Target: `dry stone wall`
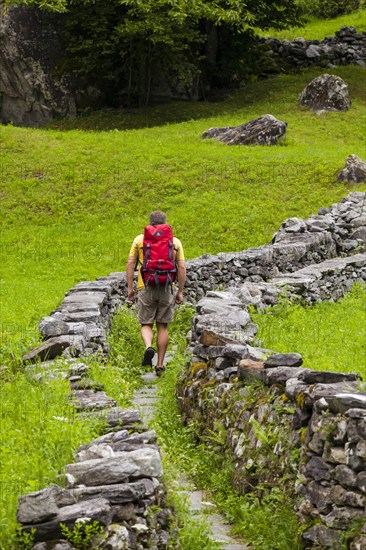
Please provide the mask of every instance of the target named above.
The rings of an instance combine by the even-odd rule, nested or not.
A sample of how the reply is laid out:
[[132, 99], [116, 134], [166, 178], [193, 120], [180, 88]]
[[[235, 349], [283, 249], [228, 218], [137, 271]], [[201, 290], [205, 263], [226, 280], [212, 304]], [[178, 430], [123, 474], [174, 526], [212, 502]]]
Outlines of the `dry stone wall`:
[[363, 67], [366, 66], [366, 32], [357, 32], [356, 28], [343, 26], [335, 34], [335, 36], [327, 37], [322, 40], [306, 40], [302, 37], [296, 38], [292, 41], [273, 38], [261, 39], [266, 49], [266, 55], [273, 60], [274, 64], [280, 67], [286, 66], [291, 67], [305, 68], [314, 65], [319, 65], [328, 68], [333, 68], [340, 65], [356, 64]]
[[[186, 295], [189, 302], [197, 303], [190, 334], [192, 361], [180, 386], [183, 415], [200, 414], [208, 423], [202, 427], [215, 430], [220, 422], [226, 431], [226, 443], [238, 460], [234, 484], [242, 493], [253, 489], [259, 482], [264, 491], [285, 476], [290, 490], [298, 486], [297, 504], [300, 521], [317, 523], [305, 531], [304, 540], [307, 545], [336, 548], [343, 532], [365, 513], [364, 465], [366, 397], [356, 376], [317, 372], [301, 367], [302, 359], [296, 354], [266, 358], [269, 352], [252, 346], [257, 327], [250, 319], [248, 305], [264, 308], [275, 303], [284, 290], [292, 297], [311, 303], [321, 300], [337, 300], [355, 281], [366, 281], [366, 222], [365, 193], [350, 193], [346, 198], [306, 220], [291, 218], [283, 223], [269, 245], [232, 254], [206, 255], [188, 262]], [[121, 410], [102, 388], [87, 377], [88, 368], [76, 358], [91, 355], [104, 359], [108, 353], [106, 335], [113, 315], [127, 299], [125, 273], [117, 272], [90, 282], [82, 282], [70, 290], [59, 307], [39, 323], [44, 343], [22, 356], [29, 369], [40, 360], [38, 376], [47, 380], [48, 367], [54, 358], [61, 355], [69, 360], [70, 399], [78, 413], [103, 414], [107, 425], [106, 433], [89, 445], [79, 448], [74, 462], [66, 467], [67, 488], [55, 486], [20, 498], [18, 518], [25, 530], [36, 529], [37, 550], [46, 549], [46, 542], [60, 536], [60, 522], [71, 527], [84, 516], [99, 520], [106, 528], [106, 539], [101, 542], [101, 548], [166, 548], [170, 511], [165, 508], [161, 464], [155, 433], [144, 428], [136, 411]], [[366, 534], [359, 533], [353, 543], [353, 550], [361, 549]], [[262, 422], [270, 429], [263, 439]], [[152, 505], [160, 507], [156, 513], [150, 512]], [[205, 414], [213, 404], [213, 415]], [[317, 464], [325, 474], [316, 472]]]
[[263, 309], [275, 303], [284, 288], [291, 298], [311, 303], [321, 300], [337, 300], [355, 282], [366, 282], [366, 253], [360, 253], [349, 257], [332, 259], [262, 282], [248, 282], [230, 287], [223, 291], [210, 291], [197, 303], [189, 337], [190, 360], [178, 385], [178, 400], [184, 422], [194, 421], [198, 434], [212, 437], [214, 433], [235, 461], [234, 488], [242, 494], [253, 493], [261, 497], [275, 487], [287, 492], [294, 501], [298, 519], [303, 528], [302, 541], [305, 548], [342, 550], [346, 539], [351, 550], [366, 548], [366, 386], [358, 375], [318, 371], [302, 367], [302, 357], [297, 353], [281, 354], [252, 346], [256, 328], [249, 316], [248, 305]]

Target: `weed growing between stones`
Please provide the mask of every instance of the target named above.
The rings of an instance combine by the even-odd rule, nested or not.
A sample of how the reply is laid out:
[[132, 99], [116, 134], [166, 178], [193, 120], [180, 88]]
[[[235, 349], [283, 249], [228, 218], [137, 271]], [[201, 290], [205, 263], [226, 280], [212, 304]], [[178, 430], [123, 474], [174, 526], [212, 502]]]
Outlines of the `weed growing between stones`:
[[94, 538], [98, 535], [103, 534], [104, 528], [98, 521], [88, 522], [81, 520], [76, 522], [74, 529], [70, 529], [64, 524], [60, 523], [61, 531], [66, 540], [72, 544], [76, 549], [81, 550], [86, 550], [94, 546], [92, 543]]
[[252, 312], [253, 321], [259, 325], [259, 331], [257, 335], [257, 345], [283, 353], [296, 351], [304, 357], [304, 367], [320, 370], [333, 371], [344, 373], [350, 372], [359, 373], [364, 379], [366, 375], [366, 339], [365, 335], [366, 317], [366, 285], [358, 282], [347, 295], [340, 299], [337, 303], [327, 302], [320, 303], [314, 306], [304, 306], [300, 304], [288, 303], [285, 298], [279, 305], [267, 309], [264, 313], [258, 312]]

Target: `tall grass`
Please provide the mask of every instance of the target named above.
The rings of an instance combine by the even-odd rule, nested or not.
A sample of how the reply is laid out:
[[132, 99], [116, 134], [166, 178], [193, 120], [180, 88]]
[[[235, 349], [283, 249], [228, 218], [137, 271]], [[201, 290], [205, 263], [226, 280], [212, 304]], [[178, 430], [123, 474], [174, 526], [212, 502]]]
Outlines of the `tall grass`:
[[305, 307], [299, 304], [290, 304], [284, 301], [263, 313], [253, 313], [253, 319], [259, 326], [259, 331], [257, 335], [257, 343], [276, 352], [297, 352], [304, 356], [304, 367], [320, 370], [340, 372], [354, 372], [360, 374], [366, 381], [366, 285], [360, 284], [355, 284], [351, 292], [347, 294], [336, 303], [324, 302]]

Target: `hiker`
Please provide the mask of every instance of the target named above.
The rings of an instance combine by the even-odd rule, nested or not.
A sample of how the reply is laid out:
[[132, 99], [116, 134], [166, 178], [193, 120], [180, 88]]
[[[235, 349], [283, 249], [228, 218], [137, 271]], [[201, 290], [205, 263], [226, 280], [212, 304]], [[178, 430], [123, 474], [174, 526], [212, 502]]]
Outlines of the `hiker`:
[[138, 320], [141, 325], [141, 336], [145, 346], [145, 350], [141, 366], [152, 366], [152, 360], [155, 354], [155, 350], [152, 346], [153, 338], [153, 326], [156, 321], [157, 333], [157, 364], [155, 368], [156, 375], [160, 376], [165, 369], [163, 362], [169, 341], [168, 324], [173, 320], [175, 303], [180, 304], [183, 300], [183, 292], [186, 276], [186, 269], [183, 249], [180, 240], [173, 236], [172, 229], [166, 222], [166, 215], [160, 211], [155, 211], [150, 214], [150, 225], [146, 226], [143, 234], [139, 235], [134, 239], [129, 255], [126, 268], [126, 274], [128, 289], [128, 300], [135, 302], [135, 294], [133, 283], [135, 266], [139, 265], [137, 287]]

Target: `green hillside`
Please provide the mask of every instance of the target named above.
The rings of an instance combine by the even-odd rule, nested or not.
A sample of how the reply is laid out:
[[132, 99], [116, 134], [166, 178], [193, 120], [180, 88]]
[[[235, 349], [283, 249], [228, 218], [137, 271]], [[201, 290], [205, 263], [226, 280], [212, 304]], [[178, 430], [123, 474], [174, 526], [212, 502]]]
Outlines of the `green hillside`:
[[[337, 184], [336, 174], [344, 165], [346, 157], [352, 153], [364, 156], [365, 101], [363, 67], [338, 67], [335, 72], [348, 82], [353, 102], [350, 111], [319, 116], [297, 104], [298, 95], [306, 84], [321, 71], [315, 68], [297, 76], [283, 76], [254, 83], [225, 102], [200, 104], [176, 103], [164, 108], [153, 108], [140, 113], [133, 124], [133, 113], [109, 112], [59, 123], [66, 129], [28, 129], [3, 126], [1, 132], [2, 185], [1, 190], [2, 273], [1, 277], [2, 361], [18, 360], [22, 351], [37, 338], [36, 327], [38, 321], [58, 304], [67, 290], [80, 280], [89, 280], [112, 271], [123, 270], [132, 239], [146, 222], [149, 212], [154, 209], [165, 210], [176, 233], [183, 241], [186, 257], [192, 258], [204, 253], [239, 250], [268, 243], [273, 233], [285, 218], [292, 216], [308, 217], [320, 207], [335, 202], [353, 190], [365, 190], [365, 185]], [[272, 147], [228, 147], [212, 140], [201, 140], [201, 134], [210, 127], [239, 124], [268, 112], [288, 123], [287, 136], [282, 144]], [[93, 126], [98, 117], [100, 131], [65, 128]], [[150, 122], [150, 113], [155, 127], [143, 127], [143, 118]], [[170, 123], [164, 124], [164, 110]]]

